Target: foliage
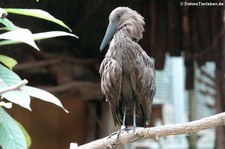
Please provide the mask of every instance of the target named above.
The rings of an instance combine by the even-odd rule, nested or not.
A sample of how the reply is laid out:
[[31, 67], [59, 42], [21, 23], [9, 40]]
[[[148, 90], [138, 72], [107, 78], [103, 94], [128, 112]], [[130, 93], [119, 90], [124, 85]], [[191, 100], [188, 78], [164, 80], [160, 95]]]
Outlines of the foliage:
[[0, 107], [0, 119], [1, 123], [0, 128], [1, 135], [0, 136], [0, 142], [3, 149], [23, 149], [27, 148], [27, 145], [25, 139], [25, 135], [24, 137], [23, 133], [20, 128], [17, 124], [15, 120], [5, 111], [4, 111], [2, 107]]
[[[51, 94], [41, 89], [29, 86], [26, 85], [27, 81], [20, 78], [12, 69], [18, 62], [12, 58], [5, 55], [0, 55], [0, 98], [1, 96], [0, 103], [0, 146], [4, 149], [27, 149], [31, 144], [31, 140], [28, 134], [21, 124], [13, 119], [2, 107], [11, 108], [13, 104], [17, 104], [26, 109], [31, 110], [30, 106], [31, 96], [54, 104], [62, 108], [66, 112], [68, 112], [63, 106], [58, 98]], [[72, 30], [61, 21], [52, 16], [48, 13], [42, 10], [34, 9], [18, 9], [10, 8], [4, 9], [0, 8], [0, 23], [5, 27], [1, 27], [0, 30], [4, 32], [0, 34], [0, 46], [21, 43], [25, 43], [39, 50], [38, 46], [35, 44], [35, 40], [40, 40], [45, 39], [62, 36], [70, 36], [78, 38], [77, 36], [71, 33], [60, 31], [55, 31], [40, 33], [33, 34], [29, 29], [21, 28], [17, 26], [8, 19], [7, 18], [8, 13], [20, 15], [24, 15], [38, 18], [53, 22], [71, 31]]]

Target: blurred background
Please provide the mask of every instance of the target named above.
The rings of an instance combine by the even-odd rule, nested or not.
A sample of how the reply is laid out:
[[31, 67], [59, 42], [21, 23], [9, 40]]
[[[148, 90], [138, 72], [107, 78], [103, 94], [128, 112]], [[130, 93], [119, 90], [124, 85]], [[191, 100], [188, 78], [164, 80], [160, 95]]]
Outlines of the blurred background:
[[[225, 111], [225, 36], [224, 32], [225, 22], [225, 6], [185, 6], [181, 4], [199, 3], [195, 0], [174, 1], [158, 0], [80, 0], [41, 0], [37, 2], [33, 0], [0, 0], [1, 8], [35, 8], [44, 10], [65, 22], [79, 38], [63, 37], [36, 42], [41, 50], [39, 52], [24, 44], [2, 47], [0, 52], [16, 59], [19, 63], [13, 70], [23, 78], [28, 79], [30, 85], [42, 88], [59, 97], [65, 107], [70, 111], [69, 115], [57, 107], [47, 103], [33, 99], [31, 104], [32, 112], [15, 105], [9, 111], [14, 118], [23, 124], [32, 138], [32, 149], [46, 148], [51, 149], [62, 149], [69, 148], [70, 141], [82, 144], [104, 137], [117, 130], [113, 123], [108, 105], [102, 97], [100, 87], [99, 66], [107, 50], [102, 53], [98, 50], [108, 24], [108, 16], [113, 9], [119, 6], [127, 6], [139, 12], [145, 19], [145, 27], [144, 38], [139, 42], [143, 49], [155, 60], [157, 92], [154, 101], [151, 126], [155, 126], [186, 122], [213, 115], [220, 112]], [[120, 148], [133, 149], [214, 149], [223, 149], [225, 144], [225, 131], [224, 126], [199, 132], [195, 134], [164, 137], [157, 140], [151, 139], [126, 145]], [[52, 30], [63, 30], [65, 29], [52, 23], [37, 19], [13, 15], [7, 17], [20, 27], [28, 28], [34, 33]], [[225, 4], [224, 0], [216, 0], [211, 3]], [[201, 0], [202, 4], [207, 1]]]

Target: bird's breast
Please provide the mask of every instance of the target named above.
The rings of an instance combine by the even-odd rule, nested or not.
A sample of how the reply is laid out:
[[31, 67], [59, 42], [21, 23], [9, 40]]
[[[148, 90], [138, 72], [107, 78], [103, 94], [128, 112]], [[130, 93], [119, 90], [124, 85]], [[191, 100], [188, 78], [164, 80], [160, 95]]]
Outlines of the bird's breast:
[[[127, 67], [128, 69], [132, 67], [135, 61], [137, 56], [140, 52], [137, 49], [137, 43], [136, 43], [130, 39], [126, 37], [122, 38], [119, 40], [113, 39], [110, 45], [109, 52], [110, 56], [117, 60], [125, 70]], [[129, 67], [126, 66], [130, 65], [129, 66]]]
[[[135, 91], [134, 90], [132, 87], [132, 81], [130, 77], [131, 72], [135, 69], [136, 65], [135, 65], [137, 57], [139, 53], [139, 52], [136, 47], [136, 44], [138, 43], [133, 43], [133, 41], [126, 39], [126, 38], [122, 40], [112, 40], [109, 51], [111, 57], [119, 62], [122, 68], [122, 74], [121, 89], [121, 93], [124, 100], [128, 101], [132, 101], [134, 96], [135, 95], [133, 95]], [[124, 43], [126, 44], [123, 44]]]

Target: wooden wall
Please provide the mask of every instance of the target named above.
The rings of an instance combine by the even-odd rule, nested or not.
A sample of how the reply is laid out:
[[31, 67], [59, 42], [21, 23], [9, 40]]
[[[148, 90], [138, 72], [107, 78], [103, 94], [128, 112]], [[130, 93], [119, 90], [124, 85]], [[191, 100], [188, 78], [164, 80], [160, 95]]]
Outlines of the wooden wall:
[[[107, 0], [69, 0], [65, 1], [59, 0], [41, 0], [38, 3], [34, 0], [29, 1], [25, 0], [1, 0], [0, 5], [4, 7], [39, 8], [45, 10], [62, 20], [73, 29], [73, 33], [79, 36], [79, 40], [66, 37], [37, 42], [42, 52], [37, 53], [28, 46], [24, 46], [17, 45], [6, 47], [1, 47], [1, 52], [14, 57], [19, 61], [20, 65], [15, 69], [23, 78], [27, 78], [32, 86], [53, 86], [47, 89], [57, 95], [64, 94], [60, 98], [65, 106], [70, 112], [69, 114], [64, 113], [61, 109], [44, 102], [33, 100], [32, 105], [33, 113], [16, 106], [10, 111], [12, 115], [26, 127], [32, 138], [33, 142], [32, 149], [48, 148], [56, 149], [67, 148], [69, 143], [75, 141], [79, 143], [84, 143], [111, 131], [107, 127], [99, 122], [99, 118], [107, 122], [100, 113], [109, 110], [102, 105], [103, 101], [99, 92], [99, 79], [98, 69], [105, 52], [99, 53], [99, 46], [104, 35], [108, 22], [108, 15], [116, 6], [128, 6], [140, 12], [144, 17], [146, 23], [144, 37], [140, 43], [150, 56], [155, 58], [156, 62], [156, 69], [164, 69], [165, 55], [168, 53], [173, 56], [184, 56], [186, 69], [186, 89], [193, 89], [194, 68], [193, 63], [195, 60], [200, 66], [209, 61], [215, 61], [217, 64], [217, 80], [218, 106], [219, 112], [224, 111], [224, 95], [220, 96], [224, 91], [225, 87], [220, 84], [224, 82], [224, 28], [223, 19], [224, 7], [184, 7], [180, 6], [180, 1], [152, 0], [117, 0], [113, 1]], [[24, 17], [20, 17], [13, 15], [8, 15], [18, 26], [30, 28], [34, 32], [53, 30], [64, 30], [64, 29], [52, 23]], [[32, 68], [32, 64], [28, 68], [26, 64], [30, 64], [35, 63], [44, 62], [44, 66]], [[101, 135], [95, 130], [103, 130]], [[225, 135], [220, 143], [225, 142]], [[53, 63], [48, 61], [53, 59]], [[106, 131], [101, 129], [106, 127]], [[217, 0], [213, 2], [222, 2]], [[92, 100], [90, 103], [86, 100]]]
[[[8, 110], [12, 116], [24, 126], [28, 132], [32, 139], [32, 144], [31, 149], [42, 149], [46, 148], [51, 149], [68, 149], [71, 142], [75, 142], [79, 144], [82, 144], [86, 142], [86, 139], [90, 133], [88, 132], [87, 125], [88, 109], [87, 105], [87, 101], [79, 100], [72, 100], [72, 97], [60, 97], [63, 104], [69, 112], [68, 114], [61, 109], [49, 103], [35, 99], [32, 99], [31, 106], [32, 112], [29, 111], [18, 106], [14, 106], [12, 109]], [[95, 123], [93, 118], [93, 124]]]

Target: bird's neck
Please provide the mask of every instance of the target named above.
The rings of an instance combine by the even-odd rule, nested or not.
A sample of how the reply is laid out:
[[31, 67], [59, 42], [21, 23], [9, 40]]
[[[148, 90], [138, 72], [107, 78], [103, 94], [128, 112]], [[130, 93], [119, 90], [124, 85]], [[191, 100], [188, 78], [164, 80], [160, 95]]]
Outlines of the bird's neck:
[[136, 55], [141, 52], [142, 52], [142, 49], [138, 43], [130, 36], [125, 32], [124, 32], [121, 30], [119, 30], [114, 36], [111, 42], [107, 53], [106, 56], [112, 57], [116, 59], [121, 59], [121, 61], [123, 61], [123, 57], [129, 55]]
[[143, 26], [137, 26], [134, 24], [130, 24], [132, 23], [128, 24], [127, 24], [123, 26], [119, 29], [119, 32], [122, 32], [131, 38], [132, 40], [137, 42], [142, 39], [143, 35], [142, 33], [144, 30]]

